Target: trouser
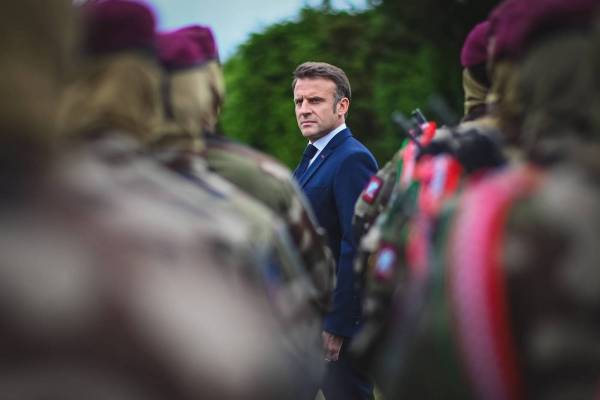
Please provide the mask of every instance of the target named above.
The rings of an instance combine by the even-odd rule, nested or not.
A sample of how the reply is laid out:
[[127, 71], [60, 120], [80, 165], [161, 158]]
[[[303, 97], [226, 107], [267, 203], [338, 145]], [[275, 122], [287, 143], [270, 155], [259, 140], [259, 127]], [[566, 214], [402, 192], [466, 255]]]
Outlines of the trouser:
[[352, 365], [350, 355], [348, 351], [350, 344], [350, 339], [345, 339], [341, 349], [338, 361], [332, 362], [327, 362], [325, 376], [323, 383], [321, 388], [326, 400], [374, 400], [373, 389], [373, 385], [364, 372], [359, 371], [356, 367]]

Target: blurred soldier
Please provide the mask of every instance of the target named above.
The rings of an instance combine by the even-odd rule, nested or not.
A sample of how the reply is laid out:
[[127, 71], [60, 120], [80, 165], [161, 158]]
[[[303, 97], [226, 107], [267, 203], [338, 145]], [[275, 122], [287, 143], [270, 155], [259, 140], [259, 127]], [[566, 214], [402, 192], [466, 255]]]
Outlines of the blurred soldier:
[[[252, 208], [254, 218], [249, 218], [249, 205], [235, 193], [235, 189], [220, 179], [213, 177], [199, 164], [194, 183], [172, 173], [150, 157], [141, 154], [145, 149], [141, 145], [156, 142], [162, 124], [161, 69], [152, 55], [155, 38], [154, 16], [143, 4], [129, 1], [112, 0], [87, 4], [83, 9], [86, 30], [87, 68], [83, 75], [67, 92], [63, 118], [72, 133], [87, 139], [78, 143], [84, 154], [96, 159], [108, 169], [112, 168], [125, 186], [124, 192], [147, 196], [164, 202], [163, 208], [169, 207], [189, 216], [189, 223], [200, 226], [231, 242], [224, 257], [238, 257], [235, 270], [230, 272], [244, 278], [265, 296], [278, 297], [286, 278], [301, 268], [291, 262], [273, 264], [274, 234], [271, 230], [272, 217], [261, 213], [263, 208]], [[299, 311], [288, 305], [285, 309], [292, 313]], [[239, 248], [232, 252], [231, 246]]]
[[[472, 128], [480, 128], [490, 132], [495, 126], [495, 122], [487, 118], [482, 118], [487, 116], [486, 98], [490, 87], [490, 80], [487, 74], [487, 39], [489, 32], [489, 22], [485, 21], [476, 25], [467, 36], [461, 51], [461, 63], [463, 67], [463, 85], [465, 100], [465, 105], [463, 122], [479, 120], [477, 124], [463, 124], [453, 133], [458, 134]], [[367, 233], [379, 215], [388, 208], [392, 194], [398, 187], [399, 179], [398, 175], [403, 170], [402, 163], [406, 157], [403, 153], [410, 140], [406, 139], [401, 148], [370, 181], [361, 194], [356, 204], [353, 220], [353, 227], [357, 240]], [[448, 129], [441, 128], [441, 131], [434, 134], [436, 139], [444, 139], [453, 136]], [[415, 129], [412, 134], [419, 133], [419, 129]], [[368, 242], [373, 242], [372, 237]]]
[[[353, 224], [353, 234], [356, 241], [360, 243], [363, 237], [371, 228], [379, 215], [387, 209], [395, 187], [398, 182], [398, 169], [401, 162], [402, 150], [399, 150], [376, 174], [372, 176], [366, 186], [357, 200], [355, 207], [352, 224]], [[402, 148], [407, 144], [405, 143]]]
[[[121, 183], [126, 184], [131, 179], [128, 190], [141, 193], [149, 189], [148, 198], [165, 200], [165, 207], [180, 208], [192, 215], [198, 215], [198, 224], [205, 224], [207, 218], [217, 224], [211, 228], [225, 237], [229, 235], [248, 251], [253, 252], [253, 256], [240, 260], [240, 266], [264, 262], [258, 248], [253, 243], [249, 225], [245, 224], [231, 204], [223, 200], [223, 196], [208, 190], [202, 190], [178, 178], [160, 165], [142, 154], [143, 144], [151, 142], [162, 123], [162, 102], [160, 97], [161, 69], [157, 63], [153, 50], [155, 38], [155, 19], [151, 10], [143, 3], [125, 0], [109, 0], [89, 3], [82, 7], [85, 58], [81, 61], [82, 67], [77, 78], [66, 91], [61, 110], [61, 123], [67, 133], [74, 139], [75, 149], [105, 165], [107, 169], [113, 168]], [[232, 230], [238, 232], [240, 236], [231, 235]]]
[[[403, 167], [403, 163], [411, 159], [410, 163], [416, 160], [417, 152], [416, 146], [427, 144], [432, 140], [436, 128], [435, 124], [423, 124], [411, 130], [409, 134], [421, 141], [419, 145], [411, 144], [411, 139], [407, 138], [393, 157], [370, 180], [359, 197], [355, 206], [353, 218], [353, 230], [355, 238], [359, 241], [366, 233], [370, 231], [379, 216], [387, 211], [390, 204], [407, 185], [411, 178], [413, 169]], [[373, 236], [365, 242], [374, 242]], [[407, 151], [407, 147], [416, 147]], [[423, 139], [424, 132], [427, 139]], [[376, 236], [375, 232], [370, 235]]]
[[596, 1], [509, 0], [498, 7], [491, 15], [497, 53], [510, 60], [513, 77], [504, 89], [519, 101], [515, 121], [502, 121], [515, 129], [522, 120], [521, 130], [515, 133], [521, 143], [531, 143], [527, 148], [532, 163], [513, 167], [470, 183], [459, 200], [458, 212], [452, 221], [441, 221], [433, 245], [442, 244], [424, 284], [409, 280], [400, 291], [393, 332], [389, 335], [377, 375], [386, 394], [391, 397], [439, 398], [440, 391], [446, 398], [505, 399], [525, 398], [541, 399], [596, 398], [599, 389], [600, 359], [595, 338], [600, 334], [597, 314], [600, 307], [600, 276], [597, 266], [600, 255], [597, 248], [599, 235], [598, 138], [599, 122], [596, 111], [599, 100], [598, 69], [600, 65], [598, 31], [590, 36], [590, 24], [599, 9]]
[[165, 112], [171, 128], [167, 127], [166, 138], [172, 142], [174, 136], [185, 134], [192, 138], [197, 145], [196, 154], [200, 151], [210, 170], [214, 171], [266, 206], [284, 221], [316, 288], [316, 301], [322, 309], [327, 309], [334, 281], [334, 267], [331, 252], [326, 246], [323, 230], [318, 227], [309, 205], [293, 180], [289, 171], [277, 161], [268, 156], [216, 133], [218, 114], [224, 98], [224, 82], [214, 38], [209, 28], [200, 26], [191, 26], [158, 36], [158, 42], [161, 60], [168, 72], [164, 85]]
[[588, 20], [595, 15], [588, 15], [591, 1], [585, 0], [573, 1], [571, 6], [564, 5], [562, 0], [547, 1], [549, 7], [567, 7], [568, 15], [563, 16], [541, 11], [539, 7], [529, 8], [525, 3], [516, 1], [505, 1], [498, 7], [492, 15], [490, 33], [491, 37], [490, 58], [493, 77], [492, 94], [491, 98], [493, 110], [500, 119], [501, 127], [504, 135], [518, 145], [528, 145], [522, 141], [521, 133], [525, 132], [522, 128], [523, 120], [527, 115], [523, 108], [523, 93], [516, 90], [519, 77], [519, 66], [521, 58], [527, 53], [529, 44], [528, 40], [534, 36], [529, 25], [518, 26], [519, 30], [513, 30], [509, 28], [514, 15], [527, 20], [537, 21], [538, 28], [535, 34], [541, 36], [552, 33], [558, 25], [563, 29], [574, 29], [579, 20]]
[[[397, 154], [392, 161], [395, 165], [385, 179], [395, 180], [387, 206], [374, 225], [362, 240], [355, 267], [365, 282], [366, 293], [365, 304], [366, 326], [354, 349], [357, 356], [365, 363], [376, 362], [378, 351], [385, 351], [381, 337], [392, 321], [393, 304], [401, 301], [393, 296], [403, 287], [407, 279], [421, 276], [431, 267], [436, 249], [431, 245], [431, 238], [436, 232], [437, 220], [442, 213], [446, 216], [451, 213], [447, 202], [454, 197], [466, 179], [482, 170], [502, 166], [505, 162], [496, 121], [486, 114], [487, 77], [485, 72], [487, 43], [488, 21], [475, 26], [466, 38], [461, 53], [461, 62], [464, 68], [463, 81], [465, 92], [465, 117], [459, 126], [437, 128], [433, 122], [429, 122], [410, 132], [412, 138]], [[356, 207], [356, 216], [362, 211], [373, 212], [359, 201]], [[389, 184], [384, 182], [381, 187], [385, 189]]]
[[[399, 171], [398, 181], [394, 187], [390, 204], [378, 218], [375, 224], [361, 241], [360, 252], [355, 264], [355, 269], [364, 281], [365, 289], [364, 311], [365, 317], [365, 326], [354, 347], [354, 353], [363, 364], [370, 365], [381, 346], [380, 339], [390, 321], [393, 298], [401, 283], [412, 272], [420, 275], [427, 267], [427, 244], [423, 240], [430, 227], [424, 228], [428, 223], [423, 219], [429, 219], [439, 211], [442, 202], [454, 193], [460, 181], [462, 170], [456, 160], [449, 156], [440, 156], [438, 160], [418, 159], [420, 149], [430, 144], [434, 136], [439, 133], [434, 122], [427, 122], [418, 128], [421, 133], [399, 153], [398, 167]], [[414, 223], [420, 214], [424, 218], [418, 223]], [[409, 270], [408, 265], [412, 262], [413, 271]]]
[[[56, 146], [54, 118], [64, 72], [69, 70], [68, 45], [74, 39], [71, 1], [52, 0], [44, 1], [1, 2], [0, 14], [5, 35], [1, 35], [0, 88], [10, 95], [10, 103], [0, 106], [1, 143], [14, 144], [0, 149], [1, 160], [14, 168], [1, 203], [0, 252], [1, 327], [3, 339], [0, 350], [3, 373], [0, 379], [0, 391], [5, 398], [28, 399], [111, 399], [280, 398], [286, 394], [274, 379], [285, 366], [279, 360], [281, 347], [263, 302], [244, 281], [233, 279], [240, 252], [235, 233], [225, 237], [206, 226], [190, 222], [196, 211], [187, 213], [160, 198], [149, 196], [152, 190], [128, 189], [130, 183], [154, 184], [144, 169], [155, 170], [151, 163], [131, 163], [132, 153], [105, 148], [105, 155], [117, 156], [108, 163], [86, 153]], [[143, 19], [146, 10], [137, 8], [134, 15]], [[225, 295], [235, 289], [236, 298]], [[219, 313], [213, 313], [215, 303], [219, 305]]]
[[[78, 135], [88, 137], [80, 146], [84, 153], [94, 157], [120, 179], [124, 193], [158, 200], [157, 208], [170, 208], [175, 212], [189, 217], [185, 223], [222, 239], [214, 240], [215, 250], [222, 249], [223, 269], [236, 280], [242, 280], [267, 299], [274, 299], [271, 304], [280, 305], [279, 297], [290, 298], [285, 278], [295, 272], [279, 268], [292, 266], [272, 263], [273, 236], [258, 219], [249, 219], [245, 208], [240, 207], [240, 199], [223, 180], [215, 181], [205, 170], [197, 170], [193, 182], [172, 173], [149, 157], [140, 154], [145, 150], [143, 144], [156, 142], [162, 124], [163, 109], [160, 94], [162, 71], [152, 53], [155, 37], [154, 17], [142, 4], [126, 1], [102, 1], [85, 6], [84, 13], [86, 25], [87, 63], [88, 70], [69, 90], [66, 101], [64, 119]], [[302, 308], [306, 298], [281, 308], [293, 315], [307, 309]], [[291, 373], [281, 379], [291, 382]], [[297, 298], [305, 293], [291, 293]]]
[[[597, 133], [599, 128], [596, 109], [599, 100], [598, 83], [598, 37], [592, 42], [585, 31], [587, 21], [597, 5], [587, 2], [584, 18], [572, 13], [579, 5], [568, 2], [550, 4], [541, 1], [527, 6], [546, 7], [538, 16], [526, 14], [519, 19], [511, 17], [518, 28], [524, 21], [531, 30], [537, 30], [546, 16], [544, 29], [553, 32], [553, 36], [538, 36], [519, 61], [517, 87], [524, 113], [521, 139], [536, 137], [529, 149], [534, 160], [543, 162], [545, 172], [531, 168], [516, 168], [472, 188], [461, 202], [461, 211], [456, 220], [449, 254], [454, 312], [460, 353], [464, 354], [465, 372], [478, 398], [489, 398], [489, 393], [498, 393], [505, 398], [521, 397], [539, 399], [588, 398], [597, 396], [600, 365], [596, 342], [600, 329], [597, 318], [600, 302], [597, 243], [600, 236], [598, 170], [599, 143]], [[573, 16], [578, 26], [559, 35], [555, 31]], [[471, 332], [487, 337], [487, 341], [475, 342]], [[521, 46], [524, 37], [506, 42]], [[474, 303], [485, 304], [479, 310], [468, 306]], [[546, 69], [550, 60], [554, 60], [552, 71]], [[571, 76], [571, 84], [565, 86], [564, 79]], [[476, 205], [486, 201], [486, 211]], [[476, 253], [466, 243], [481, 248]], [[470, 325], [470, 321], [481, 321], [478, 326]], [[473, 224], [474, 215], [478, 216], [477, 226]], [[553, 12], [561, 18], [553, 20]], [[484, 357], [487, 365], [480, 363]]]
[[[0, 84], [4, 94], [0, 103], [0, 119], [2, 126], [0, 130], [0, 147], [2, 151], [0, 174], [3, 194], [2, 200], [6, 200], [26, 194], [29, 186], [35, 186], [35, 180], [45, 169], [46, 163], [51, 157], [51, 150], [57, 134], [56, 127], [56, 116], [57, 98], [71, 72], [72, 53], [75, 42], [75, 24], [67, 1], [56, 1], [40, 4], [30, 1], [24, 2], [3, 2], [1, 16], [4, 23], [0, 25], [0, 45], [3, 51], [1, 62]], [[40, 44], [40, 38], [45, 38], [49, 44], [45, 46]], [[20, 35], [15, 33], [26, 29], [28, 30]]]
[[[254, 240], [259, 248], [265, 249], [272, 258], [269, 276], [265, 276], [267, 289], [274, 296], [284, 282], [298, 282], [298, 274], [302, 274], [304, 269], [297, 257], [297, 251], [293, 246], [281, 221], [272, 211], [215, 174], [209, 171], [206, 162], [197, 154], [204, 146], [203, 138], [198, 134], [194, 135], [190, 130], [184, 128], [184, 122], [198, 124], [203, 121], [202, 114], [197, 120], [190, 117], [180, 125], [172, 119], [175, 113], [188, 111], [180, 110], [167, 99], [165, 108], [167, 116], [164, 126], [157, 130], [153, 140], [150, 144], [152, 156], [174, 172], [203, 188], [222, 195], [224, 199], [238, 210], [245, 221], [250, 224]], [[172, 62], [178, 62], [188, 75], [195, 76], [194, 84], [188, 84], [185, 88], [197, 91], [196, 96], [187, 103], [188, 107], [201, 104], [205, 97], [202, 82], [205, 74], [195, 75], [190, 73], [189, 66], [201, 65], [204, 60], [204, 51], [200, 44], [190, 38], [195, 36], [179, 34], [160, 35], [160, 49], [164, 50], [167, 46], [171, 50]], [[163, 81], [163, 90], [173, 94], [169, 85], [170, 77], [165, 77]], [[281, 282], [277, 283], [270, 278], [278, 276]], [[290, 311], [290, 305], [278, 307]], [[201, 112], [208, 112], [205, 108], [200, 108]], [[292, 303], [303, 303], [304, 299]], [[276, 304], [280, 299], [273, 299]]]
[[[236, 193], [229, 191], [248, 219], [254, 221], [255, 232], [268, 230], [264, 236], [265, 245], [276, 247], [276, 257], [271, 274], [277, 276], [278, 282], [270, 282], [268, 288], [278, 316], [282, 321], [292, 354], [299, 364], [295, 378], [299, 386], [292, 391], [299, 398], [314, 396], [314, 387], [321, 378], [323, 371], [319, 338], [321, 313], [330, 292], [331, 280], [328, 253], [320, 241], [320, 237], [312, 223], [308, 208], [304, 207], [291, 182], [289, 173], [279, 164], [265, 156], [242, 146], [215, 136], [202, 153], [198, 150], [205, 147], [206, 133], [214, 130], [218, 114], [215, 106], [221, 103], [221, 98], [215, 96], [223, 91], [219, 84], [222, 78], [212, 34], [207, 27], [191, 26], [158, 36], [162, 61], [168, 69], [165, 85], [165, 108], [168, 120], [163, 132], [153, 145], [156, 152], [163, 160], [172, 152], [173, 160], [168, 162], [175, 171], [189, 178], [198, 179], [198, 168], [205, 165], [241, 188], [249, 191], [249, 196], [232, 187]], [[298, 248], [302, 249], [303, 259], [298, 259]], [[315, 263], [305, 268], [303, 262]]]

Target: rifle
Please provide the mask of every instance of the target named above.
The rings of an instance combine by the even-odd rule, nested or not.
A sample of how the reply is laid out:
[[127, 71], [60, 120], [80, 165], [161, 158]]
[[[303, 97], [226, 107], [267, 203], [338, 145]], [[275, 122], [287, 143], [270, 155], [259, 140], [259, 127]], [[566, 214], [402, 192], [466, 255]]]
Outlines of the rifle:
[[422, 145], [418, 139], [423, 133], [423, 125], [427, 123], [426, 119], [422, 113], [419, 108], [417, 108], [411, 112], [411, 118], [407, 118], [402, 112], [396, 111], [392, 113], [392, 121], [398, 125], [402, 130], [402, 131], [407, 138], [412, 141], [419, 150], [422, 148]]

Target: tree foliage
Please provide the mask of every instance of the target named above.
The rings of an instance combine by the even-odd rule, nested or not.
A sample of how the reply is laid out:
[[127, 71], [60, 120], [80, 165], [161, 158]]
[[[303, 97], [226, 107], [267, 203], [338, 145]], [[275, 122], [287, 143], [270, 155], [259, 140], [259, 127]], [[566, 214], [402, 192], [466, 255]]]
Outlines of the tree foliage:
[[296, 20], [273, 25], [251, 37], [224, 66], [227, 89], [227, 96], [221, 120], [224, 132], [280, 159], [291, 167], [295, 165], [306, 143], [300, 134], [295, 121], [291, 85], [293, 71], [298, 64], [308, 60], [329, 62], [343, 68], [351, 80], [353, 96], [348, 122], [355, 136], [371, 149], [380, 162], [390, 159], [402, 140], [401, 134], [391, 121], [391, 113], [397, 110], [407, 113], [418, 106], [427, 111], [427, 104], [432, 95], [441, 96], [456, 112], [462, 112], [461, 70], [459, 56], [461, 45], [470, 29], [485, 17], [497, 2], [496, 0], [391, 0], [378, 2], [362, 12], [341, 12], [333, 10], [326, 2], [321, 8], [304, 8]]

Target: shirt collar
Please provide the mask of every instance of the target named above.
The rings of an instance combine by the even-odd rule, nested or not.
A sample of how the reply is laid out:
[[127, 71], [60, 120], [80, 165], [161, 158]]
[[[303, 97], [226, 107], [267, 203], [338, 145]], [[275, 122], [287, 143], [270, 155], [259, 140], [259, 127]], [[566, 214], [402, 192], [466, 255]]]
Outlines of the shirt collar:
[[327, 145], [333, 138], [336, 134], [347, 128], [346, 124], [342, 122], [342, 124], [326, 135], [320, 138], [311, 144], [317, 147], [317, 148], [319, 152], [324, 149]]

